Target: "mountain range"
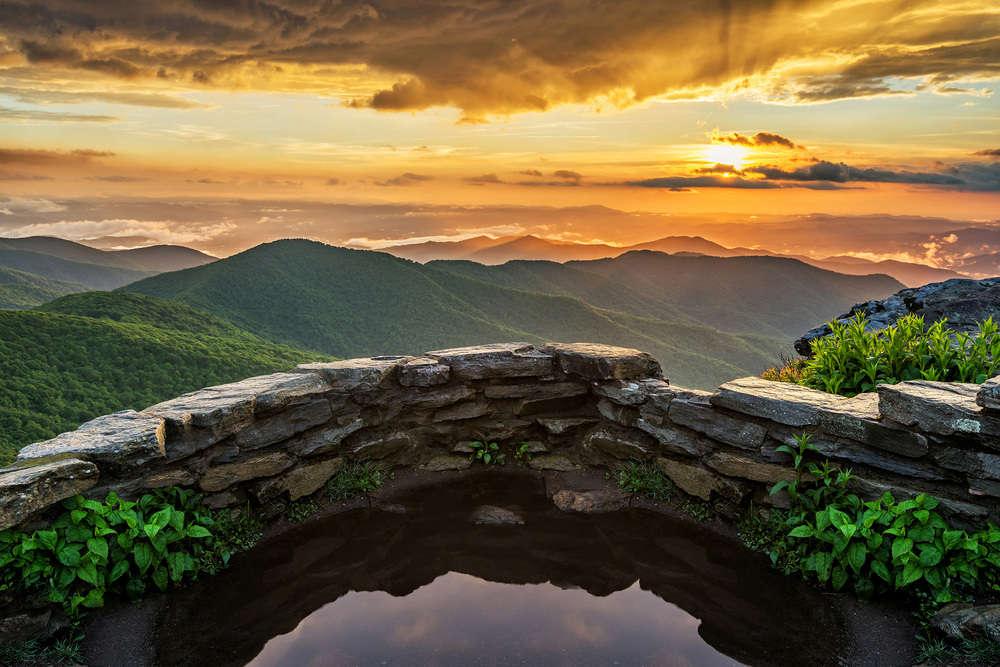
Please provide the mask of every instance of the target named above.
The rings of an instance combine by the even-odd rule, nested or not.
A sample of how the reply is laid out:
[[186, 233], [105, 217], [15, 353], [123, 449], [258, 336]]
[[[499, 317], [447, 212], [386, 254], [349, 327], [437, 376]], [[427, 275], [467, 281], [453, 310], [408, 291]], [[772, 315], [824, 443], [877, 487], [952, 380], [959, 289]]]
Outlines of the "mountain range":
[[47, 302], [65, 294], [90, 290], [109, 290], [160, 273], [198, 266], [213, 261], [213, 257], [183, 246], [155, 246], [116, 251], [98, 250], [82, 244], [52, 237], [28, 237], [24, 238], [0, 238], [0, 309], [22, 309]]
[[644, 243], [621, 247], [604, 244], [590, 244], [554, 241], [527, 235], [492, 238], [483, 236], [452, 242], [426, 242], [417, 244], [388, 246], [380, 250], [397, 256], [423, 263], [435, 260], [465, 260], [489, 265], [502, 264], [514, 260], [544, 260], [558, 262], [577, 261], [617, 257], [638, 250], [649, 250], [672, 254], [703, 255], [718, 257], [757, 256], [789, 257], [817, 267], [849, 275], [863, 275], [884, 274], [892, 277], [909, 287], [921, 286], [928, 283], [968, 277], [956, 271], [894, 260], [874, 261], [842, 255], [819, 259], [802, 255], [783, 255], [760, 248], [733, 247], [729, 248], [698, 236], [670, 236]]
[[[421, 353], [434, 349], [503, 341], [592, 341], [644, 349], [654, 354], [677, 384], [709, 389], [728, 379], [760, 372], [788, 350], [791, 339], [815, 323], [827, 320], [857, 302], [891, 295], [903, 286], [887, 276], [843, 276], [790, 259], [762, 257], [675, 257], [652, 251], [637, 251], [616, 259], [561, 265], [544, 261], [539, 271], [521, 269], [536, 262], [512, 263], [510, 271], [476, 274], [481, 264], [438, 262], [423, 265], [384, 253], [342, 248], [304, 240], [283, 240], [261, 245], [211, 264], [147, 278], [119, 289], [186, 303], [267, 339], [341, 357]], [[752, 299], [754, 289], [763, 293]]]

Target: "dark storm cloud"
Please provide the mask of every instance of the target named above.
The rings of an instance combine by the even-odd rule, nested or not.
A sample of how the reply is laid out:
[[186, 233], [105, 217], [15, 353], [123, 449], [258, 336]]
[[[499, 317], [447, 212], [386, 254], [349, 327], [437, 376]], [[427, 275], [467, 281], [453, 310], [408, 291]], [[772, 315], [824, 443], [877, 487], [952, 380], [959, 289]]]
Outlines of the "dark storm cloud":
[[[463, 109], [470, 122], [488, 115], [530, 111], [607, 96], [616, 105], [627, 105], [660, 95], [696, 96], [701, 89], [751, 87], [756, 76], [774, 78], [772, 97], [794, 103], [904, 93], [885, 82], [897, 78], [924, 78], [936, 88], [965, 77], [995, 76], [1000, 70], [1000, 19], [987, 4], [948, 5], [932, 0], [918, 9], [896, 3], [871, 7], [863, 15], [816, 0], [777, 4], [768, 0], [729, 0], [595, 3], [588, 0], [509, 0], [360, 1], [284, 0], [113, 2], [106, 0], [0, 1], [0, 41], [19, 52], [31, 67], [81, 70], [120, 80], [152, 79], [228, 89], [258, 85], [254, 77], [240, 78], [250, 69], [268, 79], [264, 87], [279, 88], [289, 67], [364, 66], [390, 84], [346, 101], [349, 106], [399, 112], [444, 105]], [[823, 31], [802, 30], [823, 10]], [[795, 75], [782, 75], [787, 63], [795, 63]]]
[[740, 178], [728, 178], [719, 176], [705, 175], [692, 177], [666, 177], [649, 179], [624, 183], [629, 186], [649, 188], [664, 188], [673, 191], [694, 188], [723, 188], [746, 189], [775, 189], [783, 186], [763, 180], [747, 180]]
[[893, 171], [885, 169], [855, 167], [842, 163], [822, 161], [790, 171], [770, 165], [759, 165], [746, 168], [744, 174], [757, 174], [770, 181], [816, 182], [845, 183], [851, 182], [886, 183], [941, 186], [947, 189], [963, 191], [1000, 191], [1000, 163], [995, 162], [991, 164], [969, 163], [942, 166], [940, 172], [918, 172], [906, 170]]
[[1000, 157], [1000, 149], [985, 149], [972, 153], [972, 155], [977, 156], [985, 156]]

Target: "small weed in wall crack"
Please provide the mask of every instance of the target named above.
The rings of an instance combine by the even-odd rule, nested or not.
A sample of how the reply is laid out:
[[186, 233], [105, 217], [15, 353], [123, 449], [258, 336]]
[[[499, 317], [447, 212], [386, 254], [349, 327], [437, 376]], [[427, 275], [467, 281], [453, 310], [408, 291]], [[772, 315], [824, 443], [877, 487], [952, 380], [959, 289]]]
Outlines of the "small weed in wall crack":
[[627, 463], [622, 463], [612, 472], [607, 473], [608, 480], [614, 476], [620, 488], [628, 493], [635, 493], [659, 501], [667, 501], [672, 497], [676, 489], [675, 485], [663, 472], [659, 467], [652, 463], [645, 461], [633, 459]]
[[333, 501], [342, 501], [379, 490], [382, 486], [385, 480], [393, 477], [392, 473], [388, 473], [382, 465], [368, 460], [360, 460], [343, 466], [338, 473], [324, 487], [324, 491]]
[[288, 500], [284, 501], [283, 506], [283, 511], [284, 515], [288, 520], [296, 522], [301, 521], [318, 510], [319, 506], [315, 502], [305, 499], [301, 499], [296, 501]]

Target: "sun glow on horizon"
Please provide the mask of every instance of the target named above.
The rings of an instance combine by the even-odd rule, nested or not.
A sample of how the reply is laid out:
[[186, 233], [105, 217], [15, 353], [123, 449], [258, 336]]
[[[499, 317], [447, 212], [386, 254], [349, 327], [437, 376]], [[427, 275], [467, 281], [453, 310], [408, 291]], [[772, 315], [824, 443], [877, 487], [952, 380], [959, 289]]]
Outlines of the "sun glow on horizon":
[[712, 144], [705, 149], [706, 159], [715, 164], [730, 165], [739, 170], [744, 167], [748, 157], [749, 151], [746, 147], [728, 144]]

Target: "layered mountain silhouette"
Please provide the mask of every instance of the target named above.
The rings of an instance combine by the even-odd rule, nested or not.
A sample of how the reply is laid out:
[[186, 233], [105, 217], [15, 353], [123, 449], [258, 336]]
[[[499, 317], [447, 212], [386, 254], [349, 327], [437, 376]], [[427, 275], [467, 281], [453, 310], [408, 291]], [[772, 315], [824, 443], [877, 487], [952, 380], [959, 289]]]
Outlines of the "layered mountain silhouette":
[[89, 290], [109, 290], [160, 273], [198, 266], [213, 261], [213, 257], [183, 246], [162, 245], [118, 251], [106, 251], [92, 248], [82, 244], [53, 237], [28, 237], [24, 238], [0, 238], [0, 269], [11, 272], [0, 278], [0, 309], [26, 308], [44, 303], [64, 294]]
[[394, 255], [423, 263], [443, 259], [466, 260], [489, 265], [502, 264], [514, 260], [542, 260], [564, 262], [618, 257], [637, 250], [650, 250], [685, 256], [702, 255], [719, 257], [756, 256], [789, 257], [820, 268], [848, 275], [863, 275], [884, 274], [892, 277], [908, 287], [968, 276], [956, 271], [931, 267], [920, 264], [889, 260], [877, 262], [848, 256], [839, 256], [817, 259], [802, 255], [782, 255], [762, 248], [726, 247], [698, 236], [669, 236], [654, 241], [622, 247], [617, 247], [604, 244], [588, 244], [552, 241], [529, 235], [518, 237], [501, 237], [494, 239], [484, 236], [453, 242], [428, 242], [416, 244], [391, 246], [381, 249]]

